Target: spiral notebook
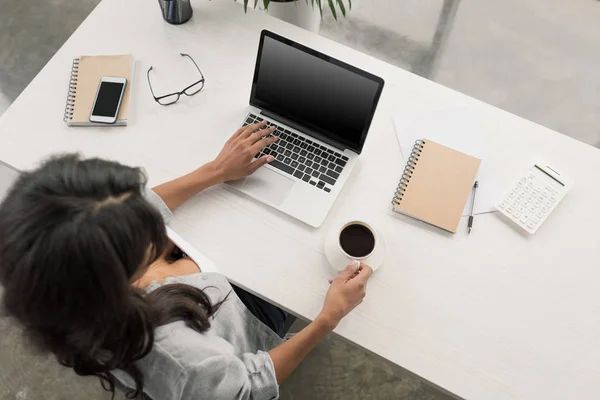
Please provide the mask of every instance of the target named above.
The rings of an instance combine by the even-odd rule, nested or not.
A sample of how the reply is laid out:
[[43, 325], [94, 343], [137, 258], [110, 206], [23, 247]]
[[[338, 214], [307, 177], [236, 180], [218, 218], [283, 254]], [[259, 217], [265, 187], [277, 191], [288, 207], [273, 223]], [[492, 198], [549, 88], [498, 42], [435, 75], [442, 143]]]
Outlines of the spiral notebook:
[[392, 203], [394, 211], [401, 213], [441, 228], [451, 232], [456, 232], [463, 210], [471, 192], [481, 161], [477, 158], [444, 146], [427, 139], [417, 140], [408, 159]]
[[120, 126], [127, 125], [134, 64], [133, 55], [82, 56], [73, 60], [72, 68], [69, 83], [69, 87], [65, 109], [64, 120], [68, 126], [112, 126], [105, 124], [93, 123], [89, 121], [90, 114], [101, 78], [107, 76], [123, 77], [127, 79], [127, 84], [120, 108], [118, 120], [113, 126]]

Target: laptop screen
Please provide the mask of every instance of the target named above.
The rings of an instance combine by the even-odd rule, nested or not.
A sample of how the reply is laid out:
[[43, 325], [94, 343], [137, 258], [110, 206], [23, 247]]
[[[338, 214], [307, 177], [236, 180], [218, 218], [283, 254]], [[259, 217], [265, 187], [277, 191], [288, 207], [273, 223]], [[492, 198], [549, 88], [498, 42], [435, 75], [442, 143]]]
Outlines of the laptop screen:
[[262, 31], [253, 83], [250, 104], [281, 118], [285, 122], [297, 129], [307, 128], [311, 131], [341, 144], [359, 153], [361, 152], [383, 87], [383, 80], [378, 77], [268, 31]]

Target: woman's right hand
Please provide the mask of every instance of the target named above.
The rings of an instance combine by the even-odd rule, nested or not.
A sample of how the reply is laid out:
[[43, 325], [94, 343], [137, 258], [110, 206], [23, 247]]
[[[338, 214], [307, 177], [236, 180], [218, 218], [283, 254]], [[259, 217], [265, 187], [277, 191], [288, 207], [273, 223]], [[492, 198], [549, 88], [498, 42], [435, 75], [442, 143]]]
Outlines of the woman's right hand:
[[358, 270], [356, 264], [352, 264], [348, 266], [342, 271], [329, 283], [331, 284], [326, 296], [323, 308], [319, 316], [333, 326], [332, 329], [352, 310], [361, 303], [366, 294], [366, 290], [367, 282], [373, 272], [372, 268], [361, 262]]

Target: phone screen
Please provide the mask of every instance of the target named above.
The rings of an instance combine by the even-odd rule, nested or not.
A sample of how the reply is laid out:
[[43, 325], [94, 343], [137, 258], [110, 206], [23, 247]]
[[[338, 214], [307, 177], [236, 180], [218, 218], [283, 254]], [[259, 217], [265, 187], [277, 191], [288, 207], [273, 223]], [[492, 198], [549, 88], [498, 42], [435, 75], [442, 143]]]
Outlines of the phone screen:
[[120, 99], [124, 84], [113, 82], [102, 82], [100, 86], [95, 104], [91, 115], [106, 117], [116, 117], [116, 115]]

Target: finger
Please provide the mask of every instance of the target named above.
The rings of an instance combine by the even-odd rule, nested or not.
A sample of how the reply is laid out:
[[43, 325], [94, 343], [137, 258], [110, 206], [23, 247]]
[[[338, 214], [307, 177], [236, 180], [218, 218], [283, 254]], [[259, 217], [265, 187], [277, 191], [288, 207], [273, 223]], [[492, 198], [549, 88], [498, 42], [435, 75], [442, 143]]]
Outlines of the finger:
[[362, 267], [357, 276], [353, 278], [353, 282], [355, 282], [365, 284], [373, 273], [373, 269], [369, 266], [365, 264], [362, 264]]
[[273, 156], [269, 155], [270, 156], [263, 156], [261, 157], [257, 160], [251, 163], [249, 167], [249, 174], [253, 174], [257, 169], [266, 164], [273, 161], [275, 159]]
[[251, 148], [252, 154], [256, 154], [267, 146], [276, 142], [279, 138], [277, 136], [274, 136], [270, 137], [266, 137], [257, 141]]
[[266, 120], [261, 122], [244, 126], [240, 128], [232, 138], [239, 137], [244, 138], [248, 136], [254, 132], [262, 125], [266, 124]]
[[356, 274], [357, 271], [355, 263], [352, 263], [339, 273], [337, 277], [335, 277], [333, 281], [336, 282], [341, 282], [345, 283], [347, 281], [352, 278], [352, 276]]
[[350, 280], [357, 276], [361, 268], [361, 261], [357, 260], [355, 260], [348, 266], [352, 266], [354, 268], [354, 272], [351, 276], [346, 279], [349, 280]]
[[239, 136], [245, 131], [246, 127], [247, 126], [244, 126], [240, 128], [231, 136], [230, 140], [234, 139]]
[[366, 267], [370, 268], [372, 271], [372, 268], [367, 264], [363, 262], [360, 262], [359, 267], [359, 271]]
[[253, 144], [269, 135], [270, 135], [275, 131], [275, 127], [270, 127], [265, 129], [261, 129], [255, 132], [246, 138], [245, 140], [252, 145]]
[[267, 121], [264, 121], [257, 123], [246, 126], [242, 133], [238, 136], [243, 139], [248, 137], [253, 133], [258, 130], [263, 126], [266, 125]]

